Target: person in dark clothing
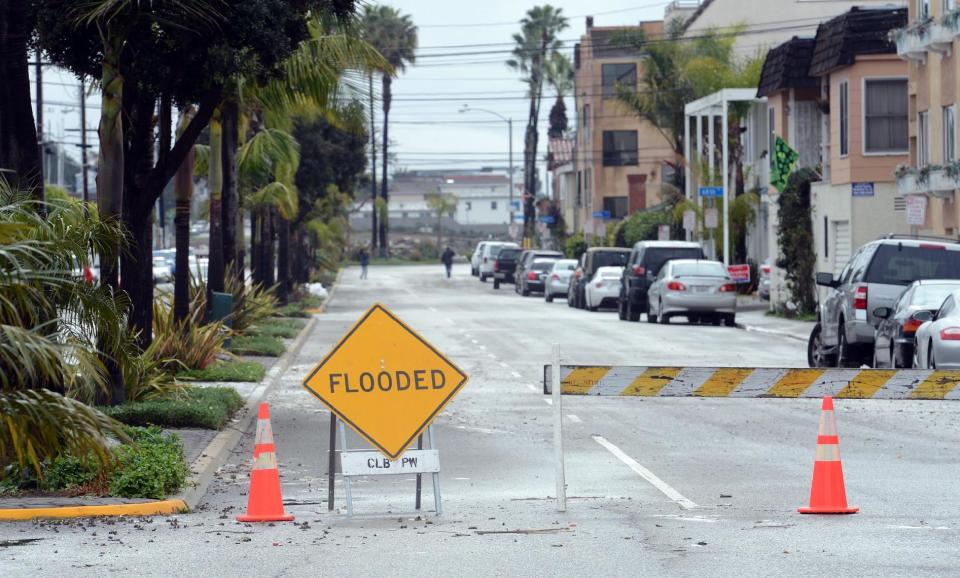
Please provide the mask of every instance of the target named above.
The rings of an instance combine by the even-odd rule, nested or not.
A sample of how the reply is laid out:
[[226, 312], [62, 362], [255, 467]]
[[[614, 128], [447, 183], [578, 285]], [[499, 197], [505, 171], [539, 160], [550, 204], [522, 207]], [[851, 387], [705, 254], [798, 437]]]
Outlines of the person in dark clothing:
[[365, 249], [361, 248], [359, 255], [359, 260], [361, 267], [361, 274], [360, 279], [367, 280], [368, 273], [369, 259], [369, 255]]
[[446, 277], [450, 279], [452, 270], [453, 260], [455, 256], [455, 252], [449, 247], [446, 248], [441, 257], [441, 260], [445, 267], [446, 273]]

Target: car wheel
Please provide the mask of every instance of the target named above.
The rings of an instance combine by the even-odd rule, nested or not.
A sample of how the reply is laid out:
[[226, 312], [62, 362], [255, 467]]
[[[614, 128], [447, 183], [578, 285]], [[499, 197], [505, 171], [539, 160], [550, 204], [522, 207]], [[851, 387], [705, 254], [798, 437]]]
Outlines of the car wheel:
[[812, 330], [808, 343], [807, 357], [809, 366], [815, 368], [825, 368], [833, 365], [832, 356], [823, 352], [822, 333], [822, 326], [818, 322]]
[[651, 324], [656, 324], [658, 321], [658, 315], [652, 314], [652, 309], [648, 304], [646, 316], [647, 318], [647, 322]]
[[728, 314], [725, 318], [724, 320], [727, 327], [736, 327], [736, 315], [734, 314]]
[[699, 324], [702, 322], [702, 318], [699, 316], [693, 315], [689, 315], [687, 319], [689, 324]]
[[493, 288], [497, 290], [500, 288], [500, 281], [499, 279], [495, 279], [493, 284]]
[[662, 312], [662, 302], [658, 302], [659, 323], [665, 325], [669, 324], [669, 318], [666, 314]]
[[530, 296], [531, 292], [529, 288], [525, 283], [522, 287], [521, 294], [522, 296], [526, 297]]
[[928, 356], [927, 354], [928, 359], [927, 368], [933, 370], [937, 370], [934, 354], [933, 344], [932, 339], [928, 346]]
[[485, 283], [487, 279], [487, 276], [481, 273], [479, 276], [481, 282]]
[[848, 342], [845, 333], [844, 325], [842, 321], [838, 328], [838, 343], [837, 354], [835, 362], [835, 366], [839, 368], [853, 368], [859, 366]]
[[549, 290], [545, 289], [544, 294], [544, 298], [547, 303], [552, 303], [554, 299], [553, 295]]
[[627, 319], [632, 322], [638, 322], [640, 318], [641, 314], [641, 310], [639, 308], [635, 308], [632, 300], [628, 296], [626, 299]]
[[627, 300], [622, 293], [618, 300], [618, 316], [619, 320], [624, 321], [628, 320], [628, 309]]

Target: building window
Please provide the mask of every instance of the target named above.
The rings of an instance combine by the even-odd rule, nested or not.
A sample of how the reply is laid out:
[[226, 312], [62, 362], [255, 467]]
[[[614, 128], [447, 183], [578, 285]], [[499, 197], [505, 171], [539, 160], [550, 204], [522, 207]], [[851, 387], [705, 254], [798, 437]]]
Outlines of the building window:
[[931, 8], [929, 0], [919, 0], [919, 10], [921, 18], [927, 18], [931, 16]]
[[603, 166], [633, 166], [638, 165], [638, 137], [636, 131], [604, 131], [603, 136]]
[[865, 132], [864, 152], [869, 153], [904, 153], [908, 151], [908, 100], [906, 79], [886, 79], [882, 80], [865, 80], [865, 93], [864, 102]]
[[849, 153], [849, 85], [847, 81], [844, 81], [839, 84], [839, 120], [840, 156], [845, 158]]
[[465, 205], [465, 209], [466, 211], [470, 211], [472, 208], [472, 203], [470, 202], [466, 202]]
[[615, 98], [617, 94], [617, 86], [620, 85], [635, 92], [637, 81], [637, 71], [635, 63], [625, 63], [623, 64], [602, 64], [602, 73], [603, 99], [609, 99]]
[[408, 218], [408, 213], [406, 212], [402, 212], [401, 215], [401, 217], [405, 219]]
[[603, 197], [603, 210], [610, 213], [610, 218], [615, 219], [620, 219], [628, 215], [628, 197], [624, 196], [620, 196], [616, 197]]
[[491, 204], [491, 210], [497, 210], [497, 203], [496, 201], [492, 201]]
[[590, 137], [591, 111], [591, 106], [586, 104], [583, 108], [583, 118], [582, 120], [584, 139], [585, 142], [589, 142]]
[[955, 106], [951, 105], [943, 108], [943, 163], [953, 163], [956, 159], [956, 123]]
[[927, 166], [930, 162], [930, 152], [929, 148], [930, 138], [930, 132], [928, 111], [918, 113], [917, 132], [917, 160], [918, 166]]
[[941, 13], [946, 14], [952, 11], [956, 8], [956, 0], [943, 0], [943, 9]]

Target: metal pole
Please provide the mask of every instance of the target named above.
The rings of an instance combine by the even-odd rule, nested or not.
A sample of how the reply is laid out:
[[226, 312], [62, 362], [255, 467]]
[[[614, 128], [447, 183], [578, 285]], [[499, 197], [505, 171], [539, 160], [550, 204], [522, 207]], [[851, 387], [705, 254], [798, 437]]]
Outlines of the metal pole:
[[[435, 511], [437, 516], [442, 515], [442, 506], [440, 486], [439, 475], [438, 471], [431, 474], [432, 475], [435, 506]], [[437, 449], [435, 438], [433, 425], [429, 425], [427, 430], [428, 442], [431, 450]]]
[[729, 173], [728, 169], [729, 155], [729, 135], [728, 102], [725, 96], [723, 102], [722, 132], [721, 136], [722, 140], [722, 164], [723, 186], [723, 201], [722, 205], [723, 209], [724, 236], [723, 240], [724, 254], [724, 264], [728, 266], [731, 262], [730, 257], [729, 197]]
[[[343, 476], [345, 485], [345, 489], [347, 504], [348, 517], [352, 517], [353, 513], [352, 490], [351, 482], [349, 476]], [[339, 430], [341, 451], [342, 453], [347, 451], [347, 446], [345, 428], [342, 422], [338, 422], [338, 426]]]
[[[690, 117], [684, 114], [684, 163], [685, 185], [685, 196], [688, 201], [692, 200], [692, 190], [690, 160]], [[692, 241], [694, 231], [686, 230], [686, 241]]]
[[330, 416], [328, 466], [328, 511], [333, 511], [335, 499], [335, 485], [336, 453], [337, 423], [336, 415], [331, 412]]
[[[415, 508], [417, 511], [421, 510], [422, 480], [422, 474], [417, 472], [416, 477], [416, 487]], [[423, 449], [423, 436], [422, 434], [418, 438], [417, 447], [418, 451]]]
[[37, 133], [38, 144], [42, 145], [44, 141], [43, 95], [42, 72], [42, 55], [39, 48], [36, 53], [35, 73], [36, 89], [37, 115], [36, 119]]
[[553, 344], [551, 380], [551, 394], [553, 403], [555, 464], [555, 469], [557, 500], [557, 511], [566, 512], [565, 479], [563, 446], [562, 435], [562, 404], [560, 372], [560, 344]]
[[87, 209], [87, 204], [89, 200], [88, 174], [87, 139], [86, 119], [85, 92], [85, 79], [81, 77], [80, 91], [81, 143], [81, 155], [82, 195], [85, 212]]
[[514, 221], [514, 210], [513, 206], [514, 196], [514, 178], [513, 145], [513, 140], [512, 117], [507, 120], [508, 124], [509, 138], [509, 166], [510, 176], [509, 207], [510, 221], [509, 225], [512, 225]]

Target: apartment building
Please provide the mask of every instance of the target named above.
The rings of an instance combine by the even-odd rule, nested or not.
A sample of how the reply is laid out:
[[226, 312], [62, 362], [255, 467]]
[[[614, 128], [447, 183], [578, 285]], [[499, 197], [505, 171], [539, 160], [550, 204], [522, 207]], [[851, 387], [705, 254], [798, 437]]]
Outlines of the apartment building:
[[674, 153], [667, 139], [653, 125], [630, 112], [616, 97], [618, 85], [636, 90], [642, 88], [644, 54], [625, 45], [625, 40], [639, 33], [658, 38], [663, 32], [663, 21], [643, 22], [636, 26], [594, 27], [592, 16], [586, 18], [586, 33], [575, 47], [575, 99], [578, 121], [575, 165], [579, 182], [574, 219], [567, 215], [565, 220], [575, 222], [589, 239], [602, 239], [609, 224], [661, 202], [661, 184], [665, 179], [669, 181]]
[[899, 191], [908, 197], [917, 210], [911, 212], [916, 219], [914, 231], [940, 235], [957, 236], [960, 217], [956, 194], [960, 184], [960, 165], [957, 154], [957, 103], [960, 92], [960, 57], [956, 52], [960, 35], [960, 13], [954, 0], [910, 0], [908, 21], [895, 35], [898, 53], [909, 65], [909, 163], [898, 171]]

